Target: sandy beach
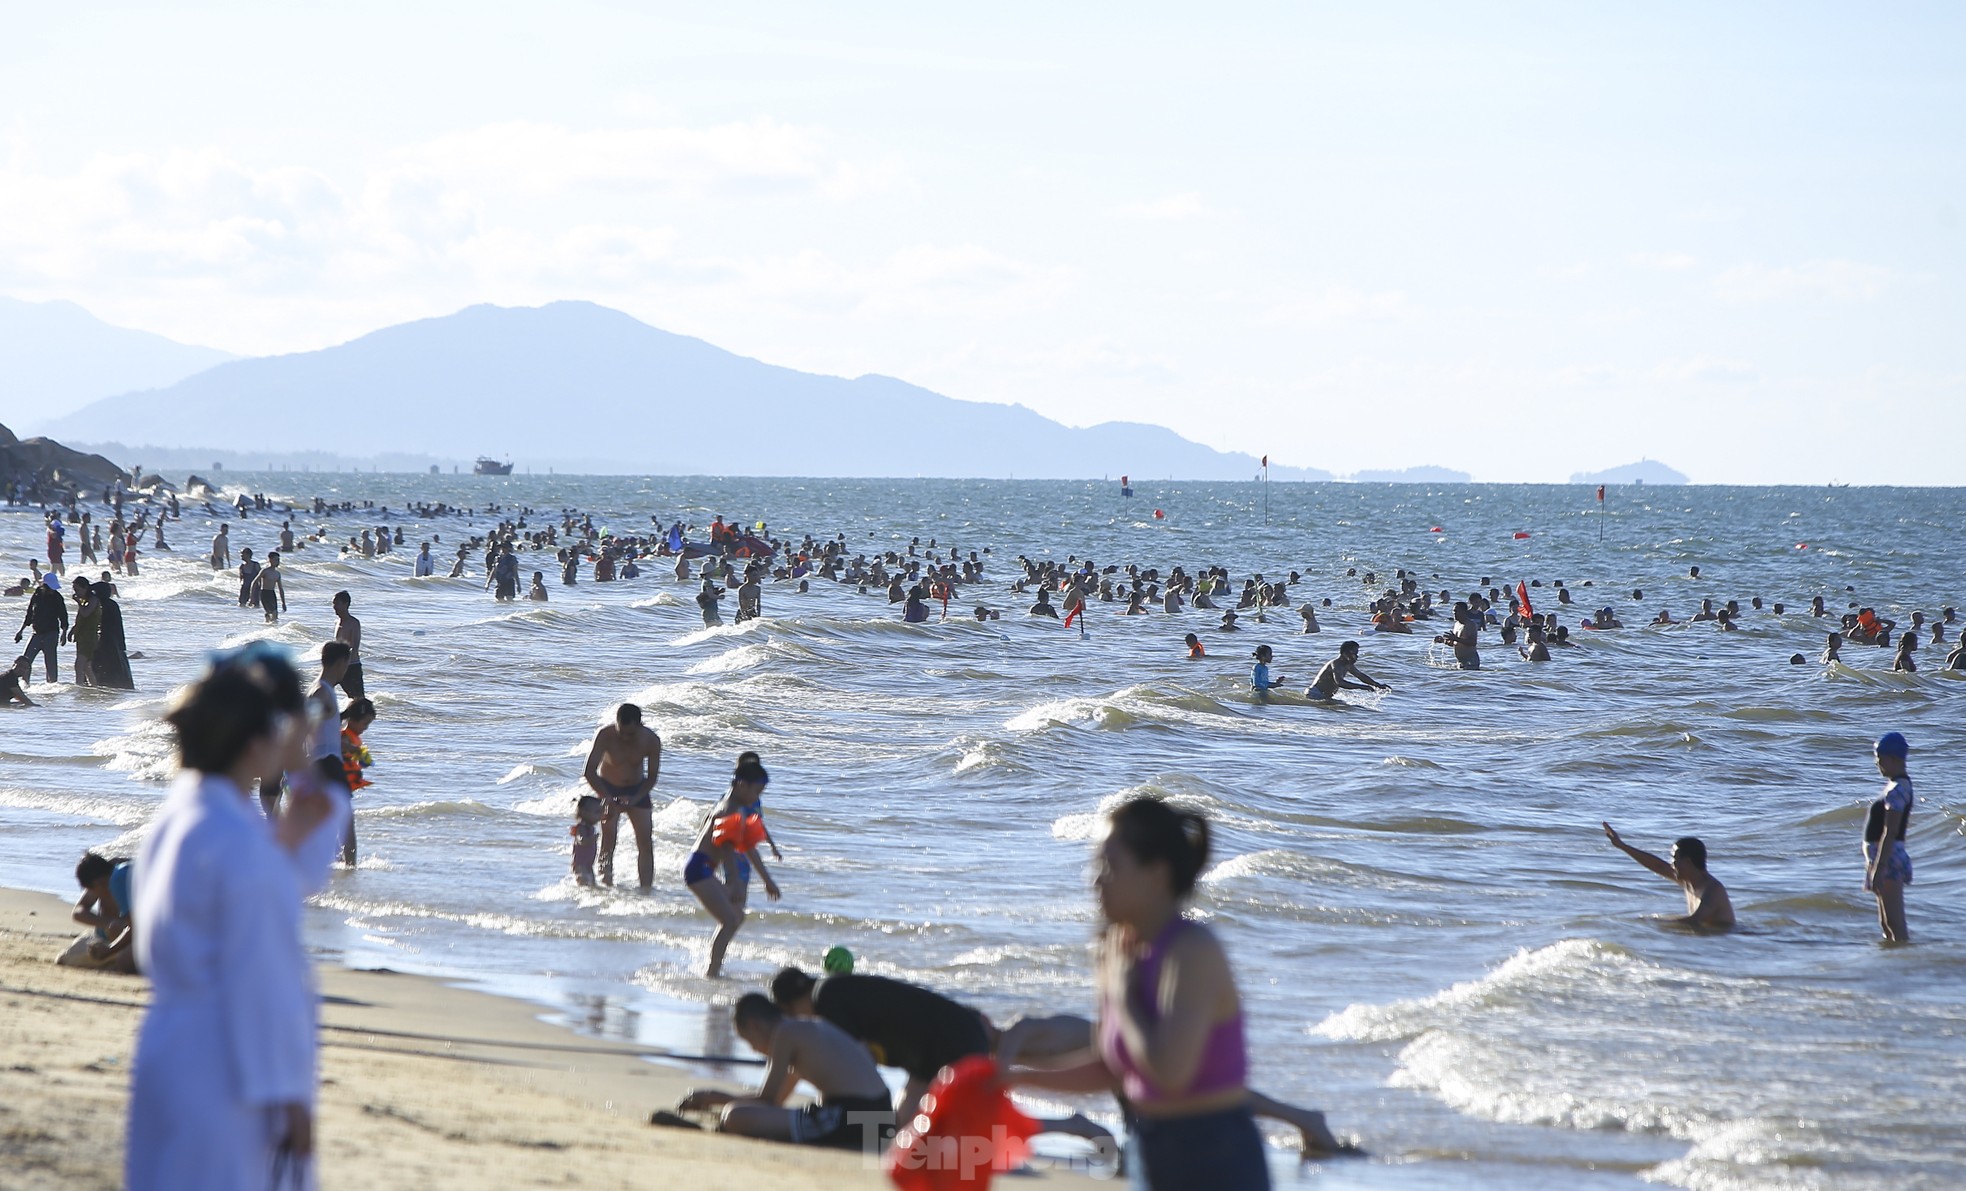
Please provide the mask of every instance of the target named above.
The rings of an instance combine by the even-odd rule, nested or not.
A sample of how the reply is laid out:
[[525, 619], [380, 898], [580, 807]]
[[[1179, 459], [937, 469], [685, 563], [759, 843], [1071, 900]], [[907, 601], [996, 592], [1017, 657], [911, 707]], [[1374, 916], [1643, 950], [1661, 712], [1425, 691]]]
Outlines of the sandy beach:
[[[328, 1188], [626, 1187], [651, 1183], [697, 1187], [850, 1188], [888, 1185], [856, 1155], [765, 1144], [646, 1125], [650, 1110], [672, 1105], [689, 1086], [709, 1080], [539, 1021], [532, 1006], [400, 973], [321, 967], [324, 1000], [319, 1128], [321, 1184]], [[66, 903], [44, 894], [0, 889], [0, 1166], [7, 1188], [77, 1190], [120, 1187], [129, 1061], [148, 987], [142, 978], [60, 969], [51, 960], [76, 933]], [[736, 1084], [755, 1078], [756, 1067], [734, 1071]]]

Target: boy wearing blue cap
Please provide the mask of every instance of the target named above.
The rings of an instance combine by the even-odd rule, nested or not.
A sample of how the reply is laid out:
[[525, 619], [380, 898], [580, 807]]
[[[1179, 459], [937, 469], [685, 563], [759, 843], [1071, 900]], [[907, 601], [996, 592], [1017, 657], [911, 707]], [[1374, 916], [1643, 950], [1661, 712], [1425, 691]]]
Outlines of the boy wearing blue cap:
[[1880, 927], [1885, 941], [1893, 943], [1910, 942], [1904, 911], [1904, 887], [1913, 881], [1913, 870], [1904, 842], [1914, 798], [1907, 770], [1908, 743], [1902, 734], [1890, 731], [1875, 741], [1874, 754], [1879, 772], [1889, 780], [1881, 796], [1871, 803], [1864, 828], [1865, 890], [1872, 892], [1877, 902]]

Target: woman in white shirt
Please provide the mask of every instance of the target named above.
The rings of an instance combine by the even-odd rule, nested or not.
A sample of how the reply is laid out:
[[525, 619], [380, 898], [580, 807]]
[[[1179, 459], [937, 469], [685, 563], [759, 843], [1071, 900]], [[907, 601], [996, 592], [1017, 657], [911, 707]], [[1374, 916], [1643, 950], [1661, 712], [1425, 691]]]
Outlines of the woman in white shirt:
[[[138, 1034], [126, 1151], [126, 1184], [131, 1190], [311, 1187], [312, 1123], [316, 1084], [316, 993], [301, 935], [301, 900], [323, 884], [350, 812], [346, 798], [323, 784], [304, 756], [310, 735], [298, 673], [279, 648], [259, 642], [220, 657], [165, 718], [177, 734], [181, 768], [140, 850], [135, 869], [135, 914], [147, 926], [137, 937], [139, 966], [153, 981], [153, 997]], [[249, 792], [255, 777], [285, 769], [293, 790], [284, 813], [270, 822], [253, 806]]]

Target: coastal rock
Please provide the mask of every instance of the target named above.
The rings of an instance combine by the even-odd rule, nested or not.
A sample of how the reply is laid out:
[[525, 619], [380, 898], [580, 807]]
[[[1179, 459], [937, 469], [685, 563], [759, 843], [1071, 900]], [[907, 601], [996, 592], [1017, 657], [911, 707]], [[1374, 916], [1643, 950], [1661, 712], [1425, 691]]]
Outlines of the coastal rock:
[[63, 493], [108, 487], [124, 479], [123, 469], [102, 456], [80, 452], [45, 437], [19, 439], [4, 426], [0, 426], [0, 485], [24, 484]]
[[188, 476], [185, 489], [186, 494], [193, 497], [206, 497], [218, 494], [218, 489], [204, 478], [194, 473]]

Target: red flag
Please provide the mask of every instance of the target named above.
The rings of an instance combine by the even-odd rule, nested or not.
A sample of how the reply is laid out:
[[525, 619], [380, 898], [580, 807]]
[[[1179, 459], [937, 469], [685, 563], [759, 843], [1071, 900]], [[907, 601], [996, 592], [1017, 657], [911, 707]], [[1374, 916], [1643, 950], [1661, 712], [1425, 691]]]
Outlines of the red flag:
[[1519, 581], [1517, 592], [1522, 615], [1526, 618], [1533, 616], [1533, 612], [1526, 581]]
[[1597, 499], [1601, 504], [1605, 499], [1605, 492], [1606, 490], [1604, 485], [1599, 485], [1597, 489]]
[[1062, 622], [1064, 627], [1070, 627], [1075, 619], [1084, 613], [1086, 604], [1082, 601], [1070, 609]]
[[1268, 467], [1267, 454], [1262, 457], [1261, 465], [1265, 470]]

